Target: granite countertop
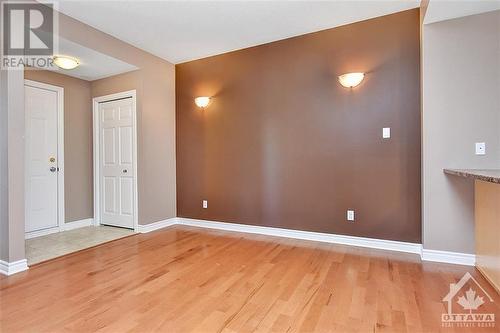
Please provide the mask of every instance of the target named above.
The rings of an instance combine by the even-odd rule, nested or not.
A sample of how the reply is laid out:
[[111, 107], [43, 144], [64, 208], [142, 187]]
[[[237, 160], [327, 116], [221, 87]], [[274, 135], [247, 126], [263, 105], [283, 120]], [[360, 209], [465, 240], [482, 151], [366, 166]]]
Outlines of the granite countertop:
[[500, 184], [500, 169], [444, 169], [444, 173], [451, 175], [459, 176], [467, 178], [471, 178], [494, 183]]

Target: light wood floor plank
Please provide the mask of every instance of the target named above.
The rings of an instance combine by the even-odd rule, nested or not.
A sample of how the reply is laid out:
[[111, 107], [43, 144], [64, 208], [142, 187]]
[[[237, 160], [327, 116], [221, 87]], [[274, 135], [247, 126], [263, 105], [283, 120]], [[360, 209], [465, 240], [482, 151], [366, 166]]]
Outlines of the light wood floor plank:
[[449, 292], [449, 283], [456, 283], [465, 272], [470, 272], [494, 299], [495, 303], [488, 302], [481, 307], [481, 312], [494, 313], [500, 319], [500, 297], [475, 268], [423, 262], [415, 255], [272, 237], [174, 226], [157, 232], [132, 236], [31, 267], [28, 271], [9, 277], [0, 277], [0, 332], [184, 332], [389, 332], [498, 332], [498, 328], [442, 328], [440, 315], [447, 310], [442, 298]]

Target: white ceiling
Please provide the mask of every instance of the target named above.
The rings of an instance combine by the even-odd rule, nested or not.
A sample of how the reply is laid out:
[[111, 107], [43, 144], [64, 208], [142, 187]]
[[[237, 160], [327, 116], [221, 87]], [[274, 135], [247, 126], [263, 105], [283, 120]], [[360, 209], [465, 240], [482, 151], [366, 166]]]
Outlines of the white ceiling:
[[424, 20], [424, 24], [428, 24], [450, 19], [472, 15], [495, 10], [500, 10], [500, 1], [498, 0], [430, 0], [427, 9]]
[[65, 55], [77, 58], [80, 62], [80, 66], [71, 70], [64, 70], [54, 66], [55, 68], [47, 69], [55, 72], [89, 81], [95, 80], [119, 74], [138, 69], [138, 68], [122, 61], [75, 43], [60, 37], [59, 40], [59, 49], [57, 53], [59, 55]]
[[142, 1], [59, 1], [59, 11], [173, 63], [179, 63], [214, 55], [342, 25], [417, 7], [421, 1], [406, 0], [336, 1]]

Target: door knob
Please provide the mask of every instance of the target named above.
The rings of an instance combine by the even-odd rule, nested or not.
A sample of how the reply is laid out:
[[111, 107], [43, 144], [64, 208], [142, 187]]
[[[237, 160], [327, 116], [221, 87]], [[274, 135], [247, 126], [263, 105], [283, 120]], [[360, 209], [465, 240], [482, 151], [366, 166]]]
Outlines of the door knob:
[[52, 172], [56, 172], [57, 168], [55, 167], [51, 167], [49, 170]]
[[127, 169], [123, 169], [122, 171], [123, 173], [127, 173], [129, 171]]

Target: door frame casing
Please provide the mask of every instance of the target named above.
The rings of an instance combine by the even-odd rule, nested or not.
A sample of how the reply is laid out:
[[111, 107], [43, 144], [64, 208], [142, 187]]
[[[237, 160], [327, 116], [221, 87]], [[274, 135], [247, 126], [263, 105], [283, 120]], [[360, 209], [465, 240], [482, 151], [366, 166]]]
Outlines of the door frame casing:
[[136, 89], [92, 98], [93, 112], [93, 137], [94, 181], [94, 194], [93, 198], [94, 210], [94, 225], [97, 226], [101, 224], [101, 215], [100, 198], [101, 194], [100, 189], [100, 178], [101, 174], [100, 161], [100, 147], [101, 149], [100, 132], [99, 103], [108, 102], [119, 99], [132, 98], [132, 140], [133, 168], [134, 168], [133, 177], [134, 213], [133, 214], [134, 232], [138, 232], [138, 197], [137, 174], [137, 118], [136, 95]]
[[[25, 79], [24, 82], [24, 87], [29, 86], [36, 88], [57, 92], [57, 155], [57, 166], [59, 169], [57, 173], [57, 204], [58, 214], [57, 212], [58, 221], [57, 226], [52, 228], [48, 228], [36, 231], [26, 232], [26, 219], [25, 222], [25, 237], [32, 237], [49, 233], [52, 231], [62, 231], [65, 224], [65, 209], [64, 166], [64, 88], [62, 87], [36, 81]], [[31, 134], [27, 129], [27, 125], [25, 125], [25, 153], [27, 157], [29, 139]], [[25, 171], [25, 194], [29, 193], [28, 184], [28, 169], [26, 166]], [[25, 205], [25, 215], [27, 216], [27, 205]], [[27, 118], [26, 106], [25, 108], [25, 118]], [[27, 119], [25, 119], [25, 123], [27, 124]]]

